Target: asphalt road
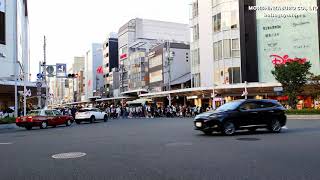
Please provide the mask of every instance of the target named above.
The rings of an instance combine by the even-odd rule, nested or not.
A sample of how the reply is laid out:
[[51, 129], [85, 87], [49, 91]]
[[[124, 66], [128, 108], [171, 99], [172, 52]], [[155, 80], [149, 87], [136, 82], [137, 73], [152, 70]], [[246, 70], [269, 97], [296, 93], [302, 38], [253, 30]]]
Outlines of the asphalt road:
[[[70, 127], [62, 127], [28, 131], [22, 129], [0, 130], [0, 180], [7, 180], [15, 179], [38, 180], [54, 179], [59, 180], [80, 179], [115, 180], [164, 180], [168, 179], [195, 180], [221, 179], [248, 180], [319, 180], [320, 176], [320, 121], [314, 120], [289, 120], [287, 128], [280, 134], [273, 134], [263, 131], [252, 134], [241, 132], [236, 136], [226, 137], [216, 134], [209, 136], [205, 136], [201, 133], [193, 130], [192, 119], [132, 119], [128, 120], [114, 120], [104, 123], [74, 125]], [[68, 152], [83, 152], [87, 155], [76, 159], [53, 159], [51, 155]]]

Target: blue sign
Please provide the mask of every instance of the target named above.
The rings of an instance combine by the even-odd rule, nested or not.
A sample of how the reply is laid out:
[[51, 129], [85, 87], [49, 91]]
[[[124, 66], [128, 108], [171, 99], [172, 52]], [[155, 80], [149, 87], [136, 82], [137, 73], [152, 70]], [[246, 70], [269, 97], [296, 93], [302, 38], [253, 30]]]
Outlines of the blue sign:
[[65, 78], [66, 76], [67, 65], [65, 64], [56, 64], [56, 77], [59, 78]]
[[42, 73], [38, 73], [37, 76], [37, 77], [39, 80], [43, 79], [43, 74]]

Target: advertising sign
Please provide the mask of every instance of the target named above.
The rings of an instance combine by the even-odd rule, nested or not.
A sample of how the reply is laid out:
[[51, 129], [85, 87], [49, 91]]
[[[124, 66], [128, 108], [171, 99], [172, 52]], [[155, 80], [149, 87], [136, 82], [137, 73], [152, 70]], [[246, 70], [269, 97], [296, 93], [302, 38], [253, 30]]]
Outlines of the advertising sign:
[[0, 12], [5, 12], [5, 0], [0, 0]]
[[67, 74], [66, 72], [67, 66], [66, 68], [66, 64], [56, 64], [56, 77], [59, 78], [65, 78]]
[[256, 0], [257, 30], [258, 60], [259, 58], [259, 76], [260, 82], [274, 82], [276, 81], [271, 72], [276, 64], [284, 64], [287, 62], [297, 61], [302, 63], [308, 61], [312, 63], [311, 73], [320, 74], [319, 51], [318, 18], [317, 20], [317, 0]]

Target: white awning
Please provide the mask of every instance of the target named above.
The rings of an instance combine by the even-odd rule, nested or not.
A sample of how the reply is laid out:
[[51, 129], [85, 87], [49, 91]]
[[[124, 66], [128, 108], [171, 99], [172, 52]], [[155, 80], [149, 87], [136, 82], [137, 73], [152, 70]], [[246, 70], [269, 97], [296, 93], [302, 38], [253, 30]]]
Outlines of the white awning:
[[152, 100], [150, 99], [137, 99], [133, 101], [128, 101], [127, 104], [130, 105], [135, 104], [139, 104], [143, 105], [147, 103], [148, 102], [152, 102]]
[[129, 94], [134, 93], [145, 92], [149, 92], [145, 89], [135, 89], [137, 90], [133, 90], [120, 93], [123, 94]]
[[105, 98], [96, 100], [96, 102], [109, 101], [116, 100], [129, 99], [133, 97], [121, 96], [123, 97], [117, 97], [109, 98]]

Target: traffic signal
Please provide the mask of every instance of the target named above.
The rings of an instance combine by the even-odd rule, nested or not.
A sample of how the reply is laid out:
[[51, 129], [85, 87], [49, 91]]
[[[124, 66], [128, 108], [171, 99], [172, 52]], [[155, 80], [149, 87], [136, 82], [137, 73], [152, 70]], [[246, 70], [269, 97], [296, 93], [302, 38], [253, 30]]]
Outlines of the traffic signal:
[[69, 74], [68, 73], [67, 78], [73, 79], [74, 78], [78, 78], [78, 74]]

